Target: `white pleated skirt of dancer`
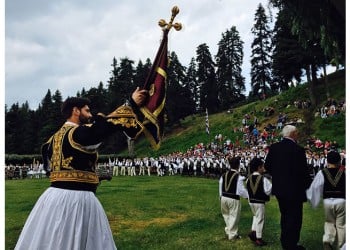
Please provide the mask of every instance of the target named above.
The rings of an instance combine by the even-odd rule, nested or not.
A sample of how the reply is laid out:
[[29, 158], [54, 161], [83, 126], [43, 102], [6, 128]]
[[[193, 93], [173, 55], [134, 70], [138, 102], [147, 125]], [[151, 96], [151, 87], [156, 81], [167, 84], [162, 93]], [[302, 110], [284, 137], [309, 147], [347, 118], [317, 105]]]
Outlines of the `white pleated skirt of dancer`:
[[114, 242], [113, 237], [107, 217], [101, 204], [93, 192], [85, 191], [78, 191], [49, 187], [39, 198], [31, 212], [23, 228], [17, 243], [15, 250], [112, 250], [117, 249]]

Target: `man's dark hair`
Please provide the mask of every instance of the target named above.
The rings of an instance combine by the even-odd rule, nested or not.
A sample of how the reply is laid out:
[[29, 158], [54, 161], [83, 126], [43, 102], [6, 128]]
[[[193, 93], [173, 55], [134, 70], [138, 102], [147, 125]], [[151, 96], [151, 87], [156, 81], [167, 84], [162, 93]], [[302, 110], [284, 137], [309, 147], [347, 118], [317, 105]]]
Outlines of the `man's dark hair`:
[[259, 166], [263, 165], [264, 163], [260, 158], [254, 157], [250, 162], [250, 169], [251, 173], [257, 171]]
[[86, 105], [90, 105], [90, 103], [91, 103], [89, 99], [80, 97], [68, 97], [63, 103], [61, 107], [61, 112], [64, 118], [64, 119], [68, 119], [72, 114], [73, 108], [76, 107], [79, 109], [83, 108]]
[[238, 169], [240, 165], [240, 157], [230, 157], [228, 160], [228, 161], [230, 165], [231, 169]]

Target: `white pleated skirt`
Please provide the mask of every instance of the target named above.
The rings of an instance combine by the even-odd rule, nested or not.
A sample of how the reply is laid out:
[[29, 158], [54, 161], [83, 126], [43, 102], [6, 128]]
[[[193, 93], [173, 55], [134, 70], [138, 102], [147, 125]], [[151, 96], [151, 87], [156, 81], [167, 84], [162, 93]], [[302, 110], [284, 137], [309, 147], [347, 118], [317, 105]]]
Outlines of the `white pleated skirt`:
[[109, 223], [103, 207], [93, 192], [69, 190], [50, 187], [39, 198], [31, 212], [23, 228], [17, 243], [15, 250], [112, 250], [117, 249], [115, 245]]

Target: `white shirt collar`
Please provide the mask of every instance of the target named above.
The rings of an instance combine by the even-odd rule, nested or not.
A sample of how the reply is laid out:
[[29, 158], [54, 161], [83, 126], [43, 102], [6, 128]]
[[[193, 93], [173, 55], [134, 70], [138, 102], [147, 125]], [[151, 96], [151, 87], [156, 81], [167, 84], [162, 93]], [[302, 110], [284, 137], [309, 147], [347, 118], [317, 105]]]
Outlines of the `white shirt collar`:
[[79, 124], [69, 121], [67, 121], [66, 120], [65, 125], [68, 125], [79, 126]]

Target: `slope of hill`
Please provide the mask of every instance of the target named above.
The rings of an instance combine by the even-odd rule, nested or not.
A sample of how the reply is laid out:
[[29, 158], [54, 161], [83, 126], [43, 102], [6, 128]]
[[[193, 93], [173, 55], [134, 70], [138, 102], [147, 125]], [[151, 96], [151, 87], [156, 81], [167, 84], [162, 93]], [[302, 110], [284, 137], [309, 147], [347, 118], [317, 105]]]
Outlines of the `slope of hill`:
[[[249, 123], [253, 123], [253, 117], [256, 116], [259, 122], [258, 128], [260, 132], [269, 124], [276, 125], [279, 113], [283, 113], [287, 115], [287, 122], [294, 122], [300, 119], [305, 123], [298, 124], [301, 136], [300, 143], [305, 145], [308, 138], [312, 137], [319, 138], [323, 141], [326, 140], [337, 141], [340, 147], [345, 148], [345, 112], [341, 112], [341, 114], [336, 116], [323, 119], [319, 116], [315, 117], [315, 114], [327, 101], [325, 86], [322, 78], [316, 89], [319, 103], [314, 111], [309, 108], [297, 108], [294, 102], [309, 100], [308, 88], [308, 84], [303, 84], [293, 87], [279, 95], [273, 96], [263, 100], [246, 104], [224, 112], [213, 114], [209, 114], [210, 128], [210, 136], [205, 131], [205, 114], [192, 115], [181, 121], [181, 125], [166, 132], [162, 142], [161, 148], [157, 151], [151, 150], [148, 143], [143, 137], [137, 140], [135, 144], [135, 155], [140, 157], [147, 156], [156, 156], [171, 153], [177, 151], [183, 152], [197, 144], [202, 143], [206, 144], [214, 140], [215, 135], [222, 134], [224, 138], [233, 141], [238, 139], [242, 142], [243, 133], [238, 130], [242, 125], [242, 120], [245, 114], [250, 115]], [[334, 73], [328, 76], [330, 97], [338, 102], [345, 100], [345, 71], [343, 70]], [[274, 113], [266, 116], [267, 109], [273, 107]], [[127, 151], [124, 151], [117, 155], [127, 155]], [[237, 129], [236, 133], [233, 129]]]

